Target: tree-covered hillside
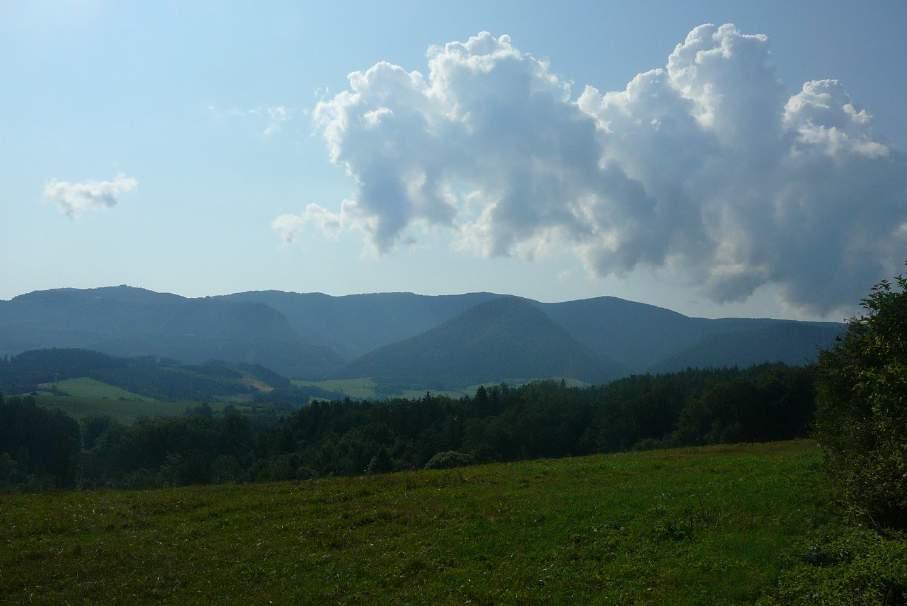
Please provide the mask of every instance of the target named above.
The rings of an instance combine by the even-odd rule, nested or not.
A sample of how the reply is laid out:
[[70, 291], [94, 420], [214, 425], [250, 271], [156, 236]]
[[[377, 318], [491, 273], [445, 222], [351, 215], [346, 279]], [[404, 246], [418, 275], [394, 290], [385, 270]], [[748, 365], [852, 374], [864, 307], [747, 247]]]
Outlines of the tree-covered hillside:
[[241, 394], [252, 394], [291, 387], [289, 380], [264, 367], [247, 364], [231, 364], [214, 361], [199, 365], [188, 365], [164, 358], [147, 357], [133, 358], [119, 358], [92, 351], [76, 349], [48, 349], [30, 351], [8, 358], [0, 358], [0, 393], [17, 394], [38, 391], [45, 385], [68, 379], [88, 377], [146, 397], [164, 400], [206, 401], [213, 398]]
[[377, 293], [334, 297], [320, 293], [295, 293], [276, 291], [253, 291], [223, 296], [222, 299], [233, 302], [254, 302], [268, 305], [283, 314], [299, 334], [316, 342], [331, 347], [349, 360], [384, 346], [413, 337], [438, 326], [477, 305], [502, 296], [491, 293], [470, 293], [459, 295], [424, 296], [411, 293]]
[[375, 350], [344, 368], [343, 373], [350, 377], [366, 376], [384, 382], [436, 388], [451, 387], [504, 380], [555, 377], [572, 377], [591, 382], [601, 382], [619, 375], [618, 365], [611, 360], [600, 358], [574, 339], [531, 302], [514, 297], [502, 297], [476, 306], [459, 316], [418, 336]]
[[307, 342], [298, 335], [283, 315], [261, 303], [230, 302], [213, 299], [192, 299], [122, 286], [87, 290], [65, 289], [29, 293], [15, 298], [0, 309], [0, 354], [10, 355], [33, 349], [50, 348], [84, 348], [120, 356], [162, 356], [190, 363], [203, 363], [213, 359], [264, 365], [278, 372], [295, 376], [318, 376], [340, 364], [341, 360], [330, 348]]
[[[160, 356], [195, 365], [214, 360], [262, 365], [293, 379], [321, 380], [348, 377], [379, 380], [383, 394], [425, 386], [463, 387], [481, 381], [565, 376], [596, 381], [641, 372], [700, 367], [745, 366], [763, 362], [811, 363], [820, 347], [828, 346], [841, 332], [843, 325], [758, 319], [705, 319], [688, 317], [673, 311], [611, 297], [554, 303], [518, 299], [526, 306], [512, 304], [517, 298], [489, 293], [425, 296], [408, 293], [381, 293], [334, 297], [317, 293], [304, 294], [266, 291], [193, 299], [123, 286], [84, 290], [62, 289], [29, 293], [0, 304], [0, 356], [49, 347], [90, 349], [118, 356]], [[487, 310], [504, 300], [494, 317], [500, 328], [489, 326]], [[416, 377], [414, 364], [426, 372]], [[531, 319], [528, 305], [538, 312]]]

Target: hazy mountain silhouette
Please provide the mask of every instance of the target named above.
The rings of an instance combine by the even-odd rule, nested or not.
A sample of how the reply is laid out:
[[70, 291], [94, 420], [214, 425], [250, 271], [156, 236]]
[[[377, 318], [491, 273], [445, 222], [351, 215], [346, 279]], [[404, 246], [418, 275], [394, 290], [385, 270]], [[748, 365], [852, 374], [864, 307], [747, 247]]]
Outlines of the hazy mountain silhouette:
[[298, 336], [285, 317], [269, 306], [259, 303], [230, 302], [210, 298], [192, 299], [123, 286], [85, 290], [65, 289], [34, 292], [14, 298], [0, 310], [0, 353], [11, 354], [28, 350], [52, 347], [76, 347], [122, 356], [148, 355], [163, 356], [189, 362], [201, 362], [214, 359], [260, 364], [284, 374], [295, 376], [318, 376], [338, 366], [342, 361], [330, 348], [307, 342]]
[[474, 306], [462, 314], [422, 334], [378, 349], [354, 361], [343, 370], [343, 374], [350, 377], [369, 376], [377, 380], [416, 385], [457, 386], [504, 379], [524, 379], [546, 377], [572, 377], [588, 381], [600, 382], [618, 375], [618, 364], [597, 356], [567, 333], [532, 302], [515, 297], [502, 297]]
[[842, 324], [762, 319], [706, 319], [689, 317], [667, 309], [610, 297], [547, 304], [494, 293], [430, 296], [405, 293], [366, 294], [335, 297], [319, 293], [247, 292], [215, 297], [191, 298], [124, 286], [92, 289], [61, 289], [33, 292], [0, 302], [0, 354], [10, 355], [28, 350], [53, 347], [85, 348], [119, 356], [157, 355], [193, 364], [213, 359], [263, 365], [289, 377], [310, 378], [367, 375], [397, 385], [560, 376], [599, 380], [625, 374], [692, 367], [741, 366], [777, 360], [797, 364], [813, 361], [818, 348], [829, 345], [843, 328]]
[[319, 293], [297, 293], [277, 291], [252, 291], [218, 297], [227, 301], [263, 303], [282, 313], [297, 332], [313, 342], [332, 347], [340, 354], [351, 359], [383, 346], [417, 335], [436, 326], [478, 304], [501, 296], [490, 293], [471, 293], [459, 295], [424, 296], [411, 293], [385, 293], [350, 295], [335, 297]]
[[601, 356], [619, 361], [628, 372], [640, 372], [674, 370], [690, 367], [716, 367], [747, 366], [763, 362], [808, 363], [815, 360], [818, 349], [828, 347], [843, 330], [843, 324], [824, 322], [803, 322], [784, 320], [738, 318], [716, 319], [692, 318], [667, 309], [610, 297], [540, 305], [545, 312], [579, 341]]
[[[822, 323], [786, 322], [775, 321], [768, 323], [743, 320], [725, 321], [734, 329], [724, 332], [718, 332], [707, 336], [693, 345], [658, 362], [651, 370], [658, 372], [669, 372], [692, 368], [701, 368], [735, 366], [744, 367], [768, 361], [782, 362], [792, 365], [803, 365], [815, 360], [820, 350], [829, 348], [841, 332], [840, 325]], [[722, 321], [714, 321], [719, 326]]]

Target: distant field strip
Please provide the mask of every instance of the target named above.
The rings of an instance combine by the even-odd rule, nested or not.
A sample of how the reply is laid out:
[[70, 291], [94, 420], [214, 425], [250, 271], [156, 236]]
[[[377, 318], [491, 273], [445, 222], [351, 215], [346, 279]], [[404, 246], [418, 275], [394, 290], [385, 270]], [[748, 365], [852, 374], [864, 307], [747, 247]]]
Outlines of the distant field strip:
[[153, 402], [154, 399], [87, 377], [82, 377], [53, 382], [50, 386], [54, 387], [64, 395], [83, 398], [89, 398], [144, 401]]
[[343, 394], [353, 399], [372, 399], [377, 396], [375, 380], [367, 378], [358, 378], [354, 379], [334, 379], [315, 381], [293, 379], [292, 384], [303, 387], [316, 387], [325, 390]]
[[185, 488], [140, 492], [120, 491], [0, 496], [0, 603], [259, 604], [749, 604], [774, 584], [792, 545], [831, 519], [818, 448], [809, 441], [700, 448], [490, 465], [449, 470], [257, 485]]
[[[44, 407], [60, 410], [78, 419], [93, 416], [99, 417], [108, 416], [122, 423], [130, 424], [143, 417], [158, 417], [181, 416], [190, 408], [198, 407], [201, 402], [189, 401], [163, 401], [131, 392], [121, 388], [86, 377], [65, 380], [43, 385], [36, 398], [38, 404]], [[210, 401], [209, 406], [216, 412], [222, 411], [228, 404], [232, 404], [228, 401]], [[235, 407], [241, 411], [247, 411], [248, 407], [243, 405], [236, 397]]]

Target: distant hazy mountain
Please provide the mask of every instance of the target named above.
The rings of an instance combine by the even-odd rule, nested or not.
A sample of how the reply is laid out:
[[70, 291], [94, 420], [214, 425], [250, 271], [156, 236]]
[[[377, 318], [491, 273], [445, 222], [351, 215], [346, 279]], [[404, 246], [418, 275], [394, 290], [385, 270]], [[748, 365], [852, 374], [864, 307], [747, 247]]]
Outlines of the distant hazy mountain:
[[351, 359], [383, 346], [414, 336], [433, 328], [478, 304], [500, 296], [492, 293], [473, 293], [458, 295], [427, 296], [410, 293], [385, 293], [354, 295], [335, 297], [319, 293], [295, 293], [276, 291], [256, 291], [228, 295], [218, 298], [233, 302], [253, 302], [266, 304], [283, 314], [298, 333], [314, 342], [333, 347], [338, 353]]
[[628, 372], [642, 372], [660, 360], [690, 346], [702, 338], [703, 332], [700, 321], [666, 309], [611, 297], [602, 297], [592, 299], [546, 304], [541, 304], [541, 308], [557, 323], [566, 329], [573, 337], [600, 356], [617, 361]]
[[330, 348], [307, 342], [298, 336], [285, 317], [269, 306], [259, 303], [230, 302], [211, 298], [193, 299], [122, 286], [86, 290], [64, 289], [34, 292], [14, 298], [0, 309], [0, 353], [13, 354], [28, 350], [52, 347], [77, 347], [123, 356], [148, 355], [164, 356], [187, 362], [202, 362], [213, 359], [260, 364], [291, 376], [318, 376], [340, 365], [342, 361]]
[[694, 367], [712, 367], [747, 366], [764, 362], [783, 362], [791, 364], [805, 364], [815, 360], [819, 349], [828, 347], [843, 330], [843, 324], [823, 322], [800, 322], [787, 320], [732, 318], [715, 320], [689, 317], [666, 309], [610, 297], [540, 305], [542, 309], [575, 338], [600, 356], [619, 361], [628, 372], [666, 371]]
[[[841, 325], [784, 321], [760, 322], [737, 320], [738, 327], [733, 330], [711, 334], [691, 346], [660, 361], [651, 370], [658, 372], [668, 372], [692, 368], [719, 367], [734, 365], [744, 367], [767, 361], [783, 362], [792, 365], [804, 365], [815, 360], [820, 350], [829, 348], [841, 332]], [[714, 321], [713, 327], [721, 325], [721, 321]]]
[[618, 375], [617, 365], [611, 361], [600, 358], [568, 334], [532, 302], [514, 297], [501, 297], [475, 306], [458, 316], [417, 336], [378, 349], [356, 360], [343, 370], [344, 375], [352, 377], [372, 377], [379, 381], [423, 386], [446, 386], [465, 385], [511, 378], [571, 377], [600, 382]]
[[0, 303], [0, 354], [8, 355], [39, 348], [68, 347], [91, 349], [119, 356], [158, 355], [194, 364], [212, 359], [264, 365], [286, 376], [308, 378], [366, 375], [397, 385], [463, 381], [560, 376], [601, 379], [623, 374], [707, 366], [742, 366], [775, 360], [798, 364], [813, 361], [819, 348], [828, 346], [842, 330], [842, 324], [759, 319], [708, 319], [688, 317], [670, 310], [610, 297], [547, 304], [493, 293], [434, 296], [394, 293], [341, 296], [264, 291], [194, 299], [123, 286], [83, 290], [63, 289], [33, 292]]

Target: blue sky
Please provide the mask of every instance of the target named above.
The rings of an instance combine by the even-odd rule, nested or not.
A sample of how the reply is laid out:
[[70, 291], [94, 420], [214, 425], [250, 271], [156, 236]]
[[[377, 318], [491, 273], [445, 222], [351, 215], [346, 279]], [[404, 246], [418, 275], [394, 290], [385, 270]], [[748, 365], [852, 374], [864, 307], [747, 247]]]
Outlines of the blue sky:
[[[509, 35], [514, 48], [546, 61], [560, 82], [572, 82], [570, 102], [575, 104], [587, 83], [602, 92], [621, 90], [639, 73], [661, 66], [692, 29], [703, 23], [734, 23], [741, 34], [767, 34], [771, 57], [786, 98], [797, 93], [806, 80], [839, 79], [856, 105], [871, 114], [873, 139], [895, 150], [907, 148], [907, 125], [904, 120], [907, 3], [869, 2], [857, 9], [852, 2], [483, 2], [303, 3], [108, 2], [0, 2], [0, 114], [0, 219], [1, 231], [0, 299], [42, 288], [128, 284], [193, 296], [259, 289], [346, 293], [403, 290], [432, 294], [484, 290], [513, 293], [550, 301], [612, 294], [668, 307], [690, 314], [841, 318], [846, 306], [823, 306], [791, 290], [788, 282], [799, 274], [772, 265], [764, 252], [746, 258], [746, 275], [706, 291], [701, 276], [726, 270], [700, 260], [680, 268], [664, 263], [595, 264], [559, 239], [534, 256], [514, 248], [492, 254], [469, 249], [443, 221], [417, 221], [380, 254], [366, 228], [325, 234], [309, 222], [287, 244], [271, 227], [276, 216], [301, 212], [311, 203], [337, 214], [342, 201], [364, 197], [343, 165], [331, 161], [323, 130], [311, 120], [315, 105], [348, 89], [347, 75], [383, 60], [427, 75], [426, 49], [485, 32]], [[116, 180], [118, 175], [136, 180], [135, 190], [116, 193], [116, 206], [66, 214], [46, 188], [54, 179], [68, 184]], [[904, 211], [903, 184], [895, 178], [887, 213]], [[884, 251], [891, 259], [907, 254], [902, 241], [891, 235]], [[344, 153], [360, 154], [360, 139], [344, 138]], [[833, 177], [849, 184], [849, 165], [837, 163]], [[855, 266], [866, 285], [881, 277]], [[368, 218], [381, 221], [383, 209], [372, 207]], [[867, 217], [870, 233], [885, 221]], [[399, 114], [404, 102], [391, 100], [387, 105]], [[907, 219], [902, 213], [891, 220], [899, 225]]]

